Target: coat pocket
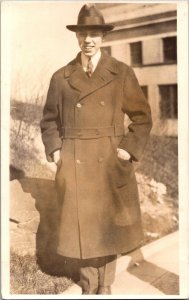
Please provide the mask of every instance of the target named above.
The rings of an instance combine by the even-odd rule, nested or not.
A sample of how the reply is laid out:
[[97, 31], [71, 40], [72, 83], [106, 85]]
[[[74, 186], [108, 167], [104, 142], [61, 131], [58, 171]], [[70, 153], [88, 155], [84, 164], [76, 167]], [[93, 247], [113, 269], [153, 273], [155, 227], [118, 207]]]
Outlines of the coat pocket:
[[122, 138], [122, 135], [121, 137], [113, 138], [111, 138], [111, 142], [112, 152], [116, 162], [121, 166], [125, 168], [126, 167], [128, 167], [132, 165], [132, 161], [131, 159], [127, 160], [123, 159], [119, 157], [118, 156], [117, 150], [118, 146], [119, 145]]
[[137, 204], [138, 199], [137, 192], [135, 195], [135, 199], [133, 199], [133, 191], [131, 196], [129, 185], [125, 185], [120, 188], [117, 188], [117, 194], [116, 209], [114, 221], [117, 226], [130, 226], [134, 224], [138, 219], [139, 213], [139, 208]]

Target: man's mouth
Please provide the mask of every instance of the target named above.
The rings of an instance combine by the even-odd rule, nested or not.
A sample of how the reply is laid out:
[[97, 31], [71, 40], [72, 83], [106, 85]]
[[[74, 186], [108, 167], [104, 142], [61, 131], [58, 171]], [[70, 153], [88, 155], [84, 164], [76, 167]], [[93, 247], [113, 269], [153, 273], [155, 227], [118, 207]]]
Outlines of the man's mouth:
[[84, 49], [89, 50], [93, 49], [93, 46], [84, 46]]

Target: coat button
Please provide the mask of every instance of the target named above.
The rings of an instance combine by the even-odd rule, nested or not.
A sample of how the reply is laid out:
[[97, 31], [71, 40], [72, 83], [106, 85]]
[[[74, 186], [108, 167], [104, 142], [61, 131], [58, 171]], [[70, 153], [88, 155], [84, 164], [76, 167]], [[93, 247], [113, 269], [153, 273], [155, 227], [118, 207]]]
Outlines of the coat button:
[[77, 164], [80, 164], [81, 162], [78, 158], [76, 161]]
[[81, 108], [82, 107], [81, 103], [77, 103], [77, 106], [76, 104], [77, 108]]
[[102, 101], [99, 103], [103, 106], [106, 104], [104, 103], [106, 102]]

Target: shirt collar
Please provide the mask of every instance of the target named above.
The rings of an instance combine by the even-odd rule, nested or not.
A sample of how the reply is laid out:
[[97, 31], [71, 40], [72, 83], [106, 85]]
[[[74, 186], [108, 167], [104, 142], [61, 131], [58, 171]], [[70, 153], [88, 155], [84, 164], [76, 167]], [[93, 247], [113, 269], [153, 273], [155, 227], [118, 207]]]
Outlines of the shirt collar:
[[[95, 53], [96, 54], [92, 56], [91, 59], [93, 66], [93, 71], [94, 71], [101, 57], [101, 53], [100, 49]], [[82, 52], [81, 55], [81, 59], [82, 65], [84, 70], [86, 70], [89, 58]]]

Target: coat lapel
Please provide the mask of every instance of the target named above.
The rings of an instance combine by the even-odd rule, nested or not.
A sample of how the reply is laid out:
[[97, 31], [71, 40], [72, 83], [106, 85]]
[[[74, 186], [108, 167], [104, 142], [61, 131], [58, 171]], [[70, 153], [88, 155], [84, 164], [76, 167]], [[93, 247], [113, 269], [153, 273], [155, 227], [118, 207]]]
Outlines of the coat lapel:
[[82, 67], [80, 59], [80, 52], [75, 59], [66, 66], [65, 71], [65, 77], [68, 78], [68, 81], [71, 87], [77, 90], [81, 93], [81, 92], [85, 87], [85, 86], [87, 83], [87, 79]]
[[91, 78], [88, 78], [84, 71], [83, 72], [82, 66], [80, 60], [80, 53], [79, 53], [74, 61], [71, 62], [66, 68], [65, 72], [65, 76], [68, 77], [68, 81], [71, 87], [79, 91], [80, 93], [78, 100], [79, 101], [115, 79], [118, 72], [116, 61], [109, 56], [103, 53], [99, 62]]

